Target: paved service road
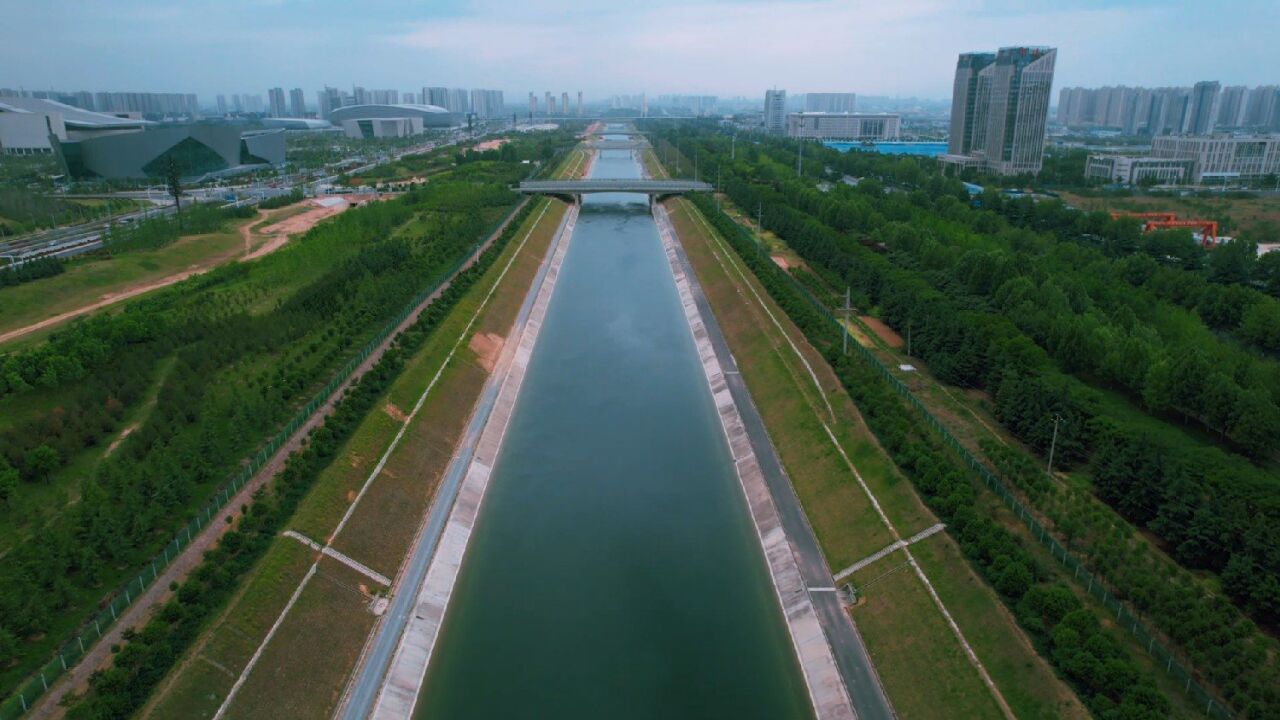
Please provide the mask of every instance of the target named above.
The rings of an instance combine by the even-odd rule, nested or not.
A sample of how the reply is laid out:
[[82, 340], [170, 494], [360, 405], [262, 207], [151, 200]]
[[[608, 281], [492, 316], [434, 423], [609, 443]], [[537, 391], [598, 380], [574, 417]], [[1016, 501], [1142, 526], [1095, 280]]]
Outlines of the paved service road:
[[[691, 283], [693, 295], [743, 422], [806, 585], [810, 588], [811, 601], [819, 617], [858, 717], [862, 720], [890, 720], [896, 717], [885, 695], [859, 635], [833, 587], [832, 575], [789, 479], [785, 473], [740, 373], [737, 365], [699, 283]], [[676, 243], [677, 255], [686, 274], [692, 279], [696, 276], [681, 245]]]

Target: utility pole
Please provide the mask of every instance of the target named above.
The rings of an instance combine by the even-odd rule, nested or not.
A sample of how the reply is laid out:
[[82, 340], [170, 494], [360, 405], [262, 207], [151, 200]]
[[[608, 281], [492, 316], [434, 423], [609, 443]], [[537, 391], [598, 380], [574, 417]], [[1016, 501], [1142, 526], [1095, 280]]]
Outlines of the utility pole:
[[699, 160], [700, 152], [698, 147], [695, 147], [695, 182], [698, 181], [699, 175]]
[[907, 355], [909, 358], [912, 354], [911, 352], [912, 342], [912, 330], [913, 320], [909, 319], [908, 326], [907, 351]]
[[758, 233], [759, 237], [756, 244], [758, 253], [763, 253], [763, 243], [762, 208], [762, 201], [758, 201], [757, 221]]
[[848, 355], [848, 347], [850, 308], [850, 288], [848, 285], [846, 289], [844, 308], [845, 324], [842, 329], [842, 337], [843, 345], [842, 354]]
[[797, 164], [796, 169], [798, 177], [802, 175], [802, 159], [803, 141], [799, 139], [797, 149]]
[[736, 160], [736, 134], [731, 137], [731, 161]]
[[1048, 459], [1047, 474], [1052, 481], [1052, 469], [1054, 453], [1056, 449], [1056, 439], [1058, 432], [1059, 424], [1062, 419], [1060, 415], [1055, 414], [1054, 419], [1054, 429], [1051, 442], [1051, 447]]

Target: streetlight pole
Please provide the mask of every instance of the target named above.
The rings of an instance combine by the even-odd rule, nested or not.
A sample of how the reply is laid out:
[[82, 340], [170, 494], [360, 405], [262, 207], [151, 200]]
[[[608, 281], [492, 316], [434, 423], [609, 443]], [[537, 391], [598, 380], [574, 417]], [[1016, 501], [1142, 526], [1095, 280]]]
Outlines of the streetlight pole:
[[1056, 440], [1059, 428], [1059, 424], [1062, 419], [1060, 415], [1055, 414], [1054, 419], [1054, 429], [1051, 442], [1051, 446], [1048, 460], [1047, 473], [1052, 480], [1052, 471], [1053, 459], [1056, 448]]

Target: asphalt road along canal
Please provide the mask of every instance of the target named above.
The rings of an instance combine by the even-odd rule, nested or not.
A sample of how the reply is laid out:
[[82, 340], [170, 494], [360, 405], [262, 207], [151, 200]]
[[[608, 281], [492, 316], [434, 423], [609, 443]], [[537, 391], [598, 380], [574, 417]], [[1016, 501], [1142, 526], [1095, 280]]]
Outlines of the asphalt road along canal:
[[[482, 507], [417, 704], [418, 718], [811, 718], [809, 700], [656, 229], [643, 195], [587, 196]], [[634, 179], [641, 170], [628, 151], [602, 151], [591, 176]]]

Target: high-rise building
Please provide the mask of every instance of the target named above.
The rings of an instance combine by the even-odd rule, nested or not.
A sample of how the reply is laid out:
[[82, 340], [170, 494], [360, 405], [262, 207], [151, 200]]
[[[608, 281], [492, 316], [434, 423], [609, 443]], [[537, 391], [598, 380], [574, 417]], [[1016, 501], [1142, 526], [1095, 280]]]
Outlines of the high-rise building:
[[546, 110], [547, 116], [554, 115], [554, 99], [550, 91], [545, 91], [544, 96], [544, 106]]
[[219, 115], [224, 116], [227, 114], [227, 103], [226, 98], [223, 94], [216, 95], [216, 107]]
[[344, 100], [343, 92], [339, 89], [326, 86], [323, 90], [318, 92], [318, 107], [320, 119], [329, 119], [331, 113], [347, 104]]
[[306, 108], [304, 92], [301, 88], [295, 88], [290, 91], [290, 112], [293, 117], [298, 118], [302, 118], [306, 116]]
[[494, 118], [499, 117], [503, 114], [504, 108], [503, 96], [501, 91], [482, 89], [472, 89], [471, 94], [471, 110], [478, 118]]
[[452, 112], [464, 116], [473, 110], [469, 104], [469, 94], [466, 89], [458, 88], [453, 88], [448, 91], [448, 103], [445, 108]]
[[855, 113], [856, 93], [806, 93], [805, 98], [804, 110], [807, 114], [811, 112], [832, 113]]
[[[980, 149], [985, 139], [985, 126], [978, 123], [979, 115], [985, 118], [985, 112], [978, 113], [978, 95], [979, 75], [995, 61], [995, 53], [964, 53], [959, 56], [953, 87], [948, 153], [957, 156], [968, 155], [976, 149]], [[982, 127], [981, 133], [976, 129]]]
[[279, 86], [268, 90], [269, 106], [269, 116], [278, 118], [287, 116], [284, 91]]
[[581, 117], [583, 116], [583, 93], [580, 89], [577, 93], [576, 112], [576, 116]]
[[537, 99], [535, 93], [531, 90], [528, 95], [528, 111], [531, 116], [537, 113]]
[[764, 130], [769, 134], [782, 135], [786, 132], [786, 90], [771, 89], [766, 91], [764, 104], [763, 121]]
[[999, 174], [1038, 173], [1042, 164], [1044, 141], [1056, 56], [1056, 48], [1019, 46], [1002, 48], [992, 57], [987, 53], [967, 53], [959, 56], [954, 84], [949, 151], [942, 159], [944, 163], [965, 167], [980, 167]]
[[1273, 85], [1254, 87], [1248, 94], [1244, 119], [1244, 125], [1251, 127], [1271, 127], [1276, 124], [1274, 120], [1280, 120], [1276, 111], [1277, 101], [1280, 96], [1280, 89]]
[[424, 87], [423, 92], [426, 97], [425, 104], [436, 106], [449, 110], [449, 90], [444, 87]]
[[421, 99], [416, 90], [407, 90], [400, 94], [402, 101], [407, 104], [423, 104]]
[[1195, 84], [1191, 92], [1190, 101], [1182, 129], [1185, 134], [1198, 135], [1212, 134], [1217, 119], [1220, 84], [1216, 81], [1203, 81]]
[[561, 113], [566, 116], [570, 115], [569, 94], [567, 91], [562, 91], [561, 96]]
[[1219, 99], [1219, 107], [1215, 123], [1216, 127], [1234, 128], [1243, 126], [1248, 96], [1248, 88], [1244, 86], [1229, 86], [1222, 89]]

